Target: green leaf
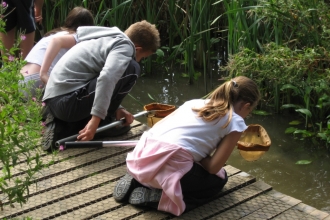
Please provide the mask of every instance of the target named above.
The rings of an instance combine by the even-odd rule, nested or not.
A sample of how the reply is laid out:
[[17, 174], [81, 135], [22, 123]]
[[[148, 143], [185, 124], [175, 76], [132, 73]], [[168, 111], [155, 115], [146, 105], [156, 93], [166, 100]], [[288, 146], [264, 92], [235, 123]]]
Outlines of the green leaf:
[[298, 130], [294, 131], [294, 134], [302, 134], [306, 137], [307, 135], [307, 137], [311, 137], [313, 134], [313, 133], [306, 130], [300, 130], [296, 129]]
[[218, 38], [211, 38], [210, 41], [211, 44], [214, 44], [220, 42], [220, 39]]
[[199, 72], [195, 72], [194, 75], [194, 79], [197, 80], [201, 75], [201, 73]]
[[298, 129], [294, 127], [290, 127], [286, 129], [285, 132], [287, 134], [293, 133]]
[[4, 140], [5, 129], [3, 124], [1, 122], [0, 124], [0, 129], [1, 135], [0, 133], [1, 139], [2, 140]]
[[0, 97], [1, 97], [6, 101], [4, 102], [9, 103], [10, 100], [9, 99], [8, 95], [3, 92], [0, 91]]
[[301, 121], [296, 120], [294, 121], [289, 122], [290, 125], [297, 125], [301, 124]]
[[324, 140], [328, 139], [327, 138], [327, 135], [324, 133], [318, 133], [317, 136]]
[[280, 90], [282, 91], [287, 89], [291, 89], [295, 91], [295, 93], [298, 93], [299, 91], [297, 87], [290, 84], [285, 84], [287, 85], [283, 85]]
[[148, 93], [149, 98], [154, 101], [156, 100]]
[[298, 161], [294, 164], [301, 165], [306, 165], [312, 163], [312, 161], [308, 160], [300, 160]]
[[156, 52], [157, 56], [164, 57], [164, 53], [163, 50], [159, 49], [158, 48]]
[[271, 113], [261, 110], [255, 110], [251, 113], [257, 115], [261, 115], [266, 116], [267, 115], [271, 115]]
[[299, 108], [299, 106], [294, 104], [285, 104], [281, 106], [282, 110], [284, 108]]
[[303, 114], [308, 116], [311, 117], [312, 115], [312, 113], [307, 109], [297, 109], [294, 111], [298, 112], [303, 113]]

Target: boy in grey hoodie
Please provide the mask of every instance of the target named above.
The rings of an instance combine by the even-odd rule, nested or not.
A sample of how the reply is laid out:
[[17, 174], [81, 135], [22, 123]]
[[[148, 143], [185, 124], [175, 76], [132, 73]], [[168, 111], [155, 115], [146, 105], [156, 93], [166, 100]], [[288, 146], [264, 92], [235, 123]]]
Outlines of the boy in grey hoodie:
[[[78, 141], [84, 141], [93, 140], [97, 127], [112, 122], [114, 117], [118, 120], [123, 117], [127, 120], [125, 125], [132, 123], [134, 119], [132, 115], [119, 105], [135, 83], [140, 73], [140, 68], [138, 63], [141, 59], [154, 53], [160, 47], [160, 42], [159, 33], [155, 26], [145, 21], [133, 23], [124, 33], [115, 27], [111, 28], [103, 27], [78, 27], [76, 35], [68, 35], [55, 38], [49, 45], [45, 57], [50, 54], [54, 54], [61, 48], [71, 48], [58, 62], [53, 69], [49, 79], [45, 79], [46, 87], [43, 99], [49, 111], [45, 124], [46, 128], [43, 135], [43, 148], [47, 150], [55, 147], [55, 142], [59, 139], [72, 135], [79, 132]], [[40, 74], [43, 75], [43, 69], [47, 69], [47, 64], [43, 63]], [[52, 59], [43, 59], [47, 61]]]

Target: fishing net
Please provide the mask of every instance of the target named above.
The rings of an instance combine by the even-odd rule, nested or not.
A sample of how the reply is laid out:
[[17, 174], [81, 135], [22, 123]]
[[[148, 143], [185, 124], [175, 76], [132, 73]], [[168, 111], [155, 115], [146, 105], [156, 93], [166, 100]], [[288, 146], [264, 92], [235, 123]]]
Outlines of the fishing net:
[[173, 105], [164, 104], [156, 103], [151, 103], [149, 104], [144, 106], [144, 110], [149, 111], [153, 111], [153, 113], [152, 114], [148, 114], [147, 119], [147, 124], [150, 128], [151, 127], [159, 121], [174, 111], [176, 107]]
[[265, 152], [269, 150], [271, 144], [271, 140], [265, 129], [260, 125], [258, 124], [252, 124], [248, 126], [248, 127], [243, 133], [237, 144], [239, 151], [240, 149], [240, 154], [245, 160], [250, 161], [254, 161], [260, 158]]

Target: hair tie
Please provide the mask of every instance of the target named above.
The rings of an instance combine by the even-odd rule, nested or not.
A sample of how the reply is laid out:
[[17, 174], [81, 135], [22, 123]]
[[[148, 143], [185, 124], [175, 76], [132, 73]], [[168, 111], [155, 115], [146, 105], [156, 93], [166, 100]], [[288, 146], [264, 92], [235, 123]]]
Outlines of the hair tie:
[[237, 85], [236, 81], [232, 80], [233, 85], [235, 88], [238, 87], [238, 83]]

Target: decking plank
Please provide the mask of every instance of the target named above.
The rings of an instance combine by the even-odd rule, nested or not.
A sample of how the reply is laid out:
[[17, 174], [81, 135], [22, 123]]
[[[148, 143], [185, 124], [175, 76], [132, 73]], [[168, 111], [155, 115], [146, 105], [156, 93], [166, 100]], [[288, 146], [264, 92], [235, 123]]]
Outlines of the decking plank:
[[[101, 209], [107, 208], [110, 209], [118, 208], [122, 205], [114, 201], [112, 197], [112, 190], [114, 186], [114, 183], [110, 183], [102, 186], [63, 200], [57, 201], [52, 204], [23, 214], [17, 217], [23, 218], [22, 217], [32, 216], [38, 219], [52, 219], [56, 217], [63, 219], [83, 219], [88, 216], [92, 214], [99, 211], [97, 207]], [[101, 202], [105, 200], [105, 203]]]
[[242, 171], [230, 165], [225, 165], [225, 167], [224, 167], [226, 171], [228, 176], [234, 175]]
[[[239, 184], [235, 187], [229, 190], [230, 192], [206, 204], [188, 212], [174, 219], [193, 219], [194, 215], [198, 217], [194, 219], [208, 219], [213, 217], [215, 219], [229, 219], [227, 218], [222, 218], [220, 214], [224, 212], [256, 196], [263, 193], [271, 188], [270, 186], [262, 188], [259, 187], [260, 183], [253, 183], [254, 177], [249, 176], [245, 176], [241, 177], [238, 174], [232, 177], [233, 181], [235, 176], [236, 177], [235, 181], [241, 182], [241, 184]], [[242, 182], [241, 181], [245, 179], [246, 180]], [[237, 188], [241, 186], [243, 188]]]
[[141, 214], [132, 218], [132, 220], [160, 220], [165, 219], [170, 216], [168, 213], [161, 212], [156, 210], [151, 210], [149, 211]]
[[[113, 147], [109, 148], [80, 148], [64, 150], [58, 154], [54, 164], [49, 167], [42, 170], [34, 176], [35, 182], [45, 179], [52, 177], [50, 176], [58, 175], [64, 172], [68, 172], [76, 167], [83, 166], [94, 161], [101, 160], [104, 158], [111, 157], [111, 155], [120, 153], [121, 152], [128, 152], [126, 151], [134, 148], [132, 147]], [[145, 127], [138, 123], [138, 127], [134, 127], [130, 132], [122, 137], [129, 138], [130, 140], [139, 139], [139, 137], [145, 129]], [[20, 175], [16, 176], [18, 178], [24, 178], [26, 172], [21, 172]], [[11, 187], [15, 185], [14, 181], [8, 181], [8, 187]], [[112, 140], [116, 140], [121, 139], [118, 137], [116, 138], [107, 138]], [[5, 199], [3, 202], [4, 203], [8, 202]], [[51, 156], [48, 156], [48, 160]], [[33, 188], [30, 189], [33, 190]]]
[[[116, 154], [124, 153], [128, 150], [133, 149], [128, 147], [115, 147], [111, 148], [101, 148], [97, 150], [92, 151], [88, 154], [84, 154], [77, 157], [73, 157], [66, 160], [62, 162], [53, 165], [48, 168], [44, 169], [39, 173], [35, 175], [36, 183], [41, 182], [37, 185], [40, 189], [36, 189], [35, 185], [31, 185], [30, 190], [30, 194], [34, 193], [38, 190], [48, 187], [49, 184], [43, 184], [50, 181], [51, 183], [55, 179], [62, 174], [68, 175], [66, 174], [77, 169], [82, 169], [85, 167], [89, 167], [89, 165], [96, 164], [102, 161], [105, 163], [109, 160], [113, 160]], [[124, 163], [125, 158], [120, 157], [116, 163]], [[72, 175], [68, 176], [68, 180], [74, 178], [79, 178]], [[13, 186], [15, 184], [12, 180], [9, 184], [9, 186]], [[85, 175], [82, 171], [80, 175]]]
[[268, 196], [275, 199], [272, 203], [267, 205], [244, 217], [242, 219], [246, 220], [249, 219], [268, 219], [273, 218], [291, 208], [300, 203], [301, 203], [301, 201], [293, 198], [284, 194], [282, 194], [274, 190], [273, 190], [265, 194]]
[[[108, 219], [117, 218], [118, 214], [115, 214], [119, 211], [113, 209], [115, 208], [107, 206], [108, 207], [101, 211], [99, 208], [98, 211], [99, 212], [101, 213], [107, 210], [109, 211], [109, 213], [103, 214], [101, 214], [100, 216], [94, 216], [98, 213], [94, 212], [93, 212], [92, 218], [97, 219], [100, 217], [102, 219], [106, 217]], [[133, 215], [134, 219], [137, 218], [139, 218], [137, 214], [145, 215], [144, 209], [140, 209], [135, 207], [135, 212], [131, 215]], [[125, 206], [125, 209], [132, 207], [134, 207], [128, 204], [120, 204], [118, 203], [119, 206], [114, 207], [116, 208], [120, 207], [122, 210]], [[59, 216], [68, 219], [75, 217], [75, 218], [78, 216], [74, 216], [71, 214], [67, 214], [69, 215]], [[155, 216], [151, 215], [149, 215], [151, 219], [159, 217], [159, 212], [153, 212]], [[234, 184], [233, 182], [231, 185], [232, 187], [230, 188], [234, 188], [237, 187], [238, 182], [236, 180]], [[172, 216], [171, 214], [165, 213], [161, 215], [164, 216]], [[131, 216], [126, 216], [126, 218], [128, 218], [133, 217]], [[83, 210], [85, 208], [83, 208], [79, 210]], [[87, 217], [88, 220], [91, 217]], [[113, 214], [114, 212], [114, 216], [112, 216]], [[88, 208], [89, 210], [91, 209], [89, 208]], [[69, 217], [66, 216], [70, 215], [69, 216]], [[230, 170], [229, 173], [230, 175]], [[231, 182], [233, 181], [228, 181]], [[235, 184], [236, 182], [236, 186]]]
[[317, 218], [308, 214], [305, 213], [296, 209], [289, 209], [274, 218], [272, 219], [277, 220], [285, 220], [289, 219], [296, 220], [317, 220], [320, 218]]
[[[58, 188], [58, 192], [54, 191], [48, 192], [43, 195], [36, 196], [35, 199], [30, 200], [34, 206], [37, 205], [36, 200], [38, 200], [44, 204], [50, 203], [50, 202], [55, 200], [62, 201], [62, 198], [71, 196], [78, 192], [71, 191], [72, 188], [76, 189], [75, 185], [85, 185], [91, 188], [87, 183], [92, 181], [88, 180], [91, 179], [100, 179], [99, 174], [85, 180], [85, 179], [78, 182], [73, 185], [67, 185], [69, 186]], [[112, 212], [104, 215], [106, 216], [112, 216], [113, 212], [116, 215], [112, 210], [116, 208], [121, 206], [121, 204], [117, 204], [116, 206], [110, 206], [106, 205], [104, 206], [97, 204], [91, 204], [93, 212], [89, 211], [92, 209], [86, 204], [88, 211], [85, 210], [85, 206], [79, 209], [83, 213], [89, 213], [88, 217], [89, 216], [95, 215], [103, 212], [110, 211]], [[64, 215], [60, 215], [59, 219], [60, 218], [67, 219], [77, 219], [77, 214], [76, 216], [77, 211], [71, 212], [72, 209], [77, 209], [77, 207], [67, 209], [68, 214]], [[118, 178], [118, 177], [124, 175], [126, 171], [126, 166], [120, 167], [120, 173], [111, 179]], [[107, 174], [101, 176], [105, 176], [106, 180], [103, 180], [103, 182], [107, 180], [113, 176], [114, 170], [110, 170]], [[31, 214], [34, 216], [38, 216], [38, 213], [33, 212], [33, 213], [30, 212], [23, 215], [21, 217], [28, 216]], [[231, 171], [234, 171], [234, 174], [238, 169], [234, 169], [230, 168], [232, 169], [228, 169], [228, 175], [232, 175]], [[126, 154], [122, 155], [118, 155], [123, 159], [126, 158]], [[85, 204], [91, 203], [90, 199], [86, 199]], [[59, 215], [59, 213], [49, 213], [53, 216]], [[109, 194], [112, 194], [113, 191], [113, 187], [109, 187], [111, 188]], [[52, 197], [53, 194], [58, 195], [59, 198]], [[59, 211], [58, 206], [53, 210]], [[90, 172], [86, 173], [85, 169], [84, 173], [88, 176]], [[113, 203], [112, 198], [106, 200], [111, 200], [111, 204]], [[47, 208], [53, 209], [53, 205]], [[79, 191], [85, 190], [80, 187]], [[25, 206], [27, 210], [31, 207]], [[48, 198], [48, 201], [45, 200], [45, 197]], [[45, 218], [50, 216], [44, 215]], [[116, 159], [117, 161], [121, 161], [120, 159]], [[100, 183], [98, 181], [95, 185]], [[75, 171], [78, 172], [79, 170]], [[105, 202], [100, 201], [103, 203]], [[39, 211], [43, 212], [42, 210]], [[57, 206], [57, 204], [54, 205]], [[63, 178], [58, 178], [61, 179]]]
[[310, 215], [318, 219], [322, 219], [322, 220], [327, 218], [330, 217], [330, 214], [319, 210], [314, 210], [314, 211], [310, 213]]
[[[145, 212], [145, 209], [138, 208], [129, 204], [128, 205], [121, 208], [113, 212], [111, 212], [95, 217], [95, 219], [117, 219], [117, 216], [121, 216], [124, 219], [123, 215], [126, 218], [138, 219], [142, 219], [145, 218], [141, 216], [145, 216], [148, 219], [159, 219], [164, 218], [170, 216], [168, 213], [156, 212], [155, 211], [151, 213], [147, 212]], [[240, 171], [240, 170], [229, 165], [228, 164], [225, 168], [229, 177], [235, 174]], [[132, 212], [132, 211], [132, 206], [134, 210], [134, 212]], [[131, 218], [133, 217], [132, 216], [136, 215], [136, 217]], [[122, 214], [114, 214], [117, 213], [117, 212]], [[126, 210], [124, 211], [122, 212], [121, 210]], [[131, 210], [129, 211], [125, 211], [127, 210]]]
[[[21, 213], [26, 213], [32, 210], [37, 210], [43, 207], [47, 206], [51, 209], [53, 205], [60, 201], [65, 200], [76, 195], [82, 194], [87, 191], [93, 190], [95, 188], [102, 186], [102, 184], [108, 184], [122, 176], [126, 171], [126, 166], [122, 166], [91, 176], [87, 174], [87, 178], [82, 179], [78, 181], [67, 184], [61, 184], [61, 182], [56, 182], [58, 183], [53, 185], [56, 185], [48, 191], [38, 194], [29, 198], [28, 202], [21, 207], [16, 203], [16, 208], [12, 208], [8, 206], [5, 207], [4, 211], [1, 212], [1, 217], [14, 217]], [[91, 201], [91, 198], [86, 197], [85, 201], [87, 203]], [[113, 188], [110, 189], [112, 190], [107, 193], [112, 195]], [[67, 181], [62, 178], [62, 182]], [[84, 172], [84, 170], [79, 170], [80, 172]], [[65, 175], [61, 176], [65, 178]]]
[[[178, 219], [296, 219], [330, 219], [329, 214], [304, 204], [301, 201], [271, 189], [269, 185], [261, 181], [256, 181], [254, 177], [229, 165], [225, 166], [229, 178], [228, 182], [217, 198], [206, 204], [177, 217], [169, 213], [161, 212], [150, 208], [133, 206], [126, 203], [117, 203], [112, 196], [113, 189], [116, 183], [126, 172], [125, 157], [134, 147], [110, 147], [106, 148], [86, 148], [68, 149], [58, 154], [55, 158], [51, 155], [42, 155], [43, 159], [48, 161], [55, 159], [55, 163], [36, 176], [37, 184], [30, 187], [29, 201], [21, 207], [16, 203], [14, 209], [5, 204], [4, 211], [0, 211], [0, 218], [15, 219], [20, 219], [24, 217], [31, 217], [35, 219], [94, 219], [98, 220], [109, 219], [133, 219], [137, 220]], [[112, 140], [129, 140], [138, 139], [147, 127], [135, 121], [132, 130], [126, 134], [119, 137], [98, 139], [103, 141]], [[20, 169], [14, 170], [17, 176], [23, 177], [25, 172]]]
[[[263, 193], [269, 190], [271, 190], [271, 186], [261, 181], [252, 184], [235, 192], [241, 194], [241, 201], [237, 203], [238, 205], [233, 207], [226, 211], [215, 216], [209, 219], [215, 220], [233, 219], [240, 219], [268, 204], [272, 203], [275, 199], [263, 195]], [[229, 197], [235, 193], [227, 195]], [[255, 187], [260, 190], [255, 190], [255, 188], [253, 187]]]
[[317, 218], [317, 219], [330, 220], [330, 213], [324, 212], [313, 207], [303, 203], [299, 203], [299, 204], [293, 207], [293, 209], [295, 209], [303, 213], [307, 216], [311, 216]]
[[86, 219], [104, 220], [110, 219], [113, 220], [118, 220], [130, 218], [133, 216], [138, 215], [140, 212], [141, 214], [145, 212], [144, 209], [140, 208], [136, 206], [128, 205], [121, 207], [111, 212], [105, 213], [107, 214], [100, 215], [94, 218], [88, 218]]
[[[38, 153], [44, 164], [46, 164], [52, 161], [56, 162], [55, 163], [80, 154], [89, 152], [90, 151], [95, 150], [95, 148], [75, 148], [77, 149], [72, 149], [63, 151], [55, 156], [51, 153], [47, 153], [47, 152], [40, 150], [42, 149], [31, 151], [29, 153], [31, 158], [32, 157], [34, 156]], [[135, 119], [131, 125], [132, 129], [126, 134], [119, 137], [106, 138], [96, 139], [97, 141], [108, 140], [118, 140], [131, 139], [135, 137], [140, 136], [147, 128], [146, 126], [137, 121]], [[20, 175], [24, 173], [27, 167], [26, 164], [26, 156], [22, 156], [21, 159], [18, 160], [18, 164], [11, 170], [11, 174], [14, 176]], [[0, 164], [0, 169], [2, 169], [2, 164]], [[32, 166], [35, 163], [31, 163]], [[19, 155], [19, 159], [20, 157], [20, 153]]]

